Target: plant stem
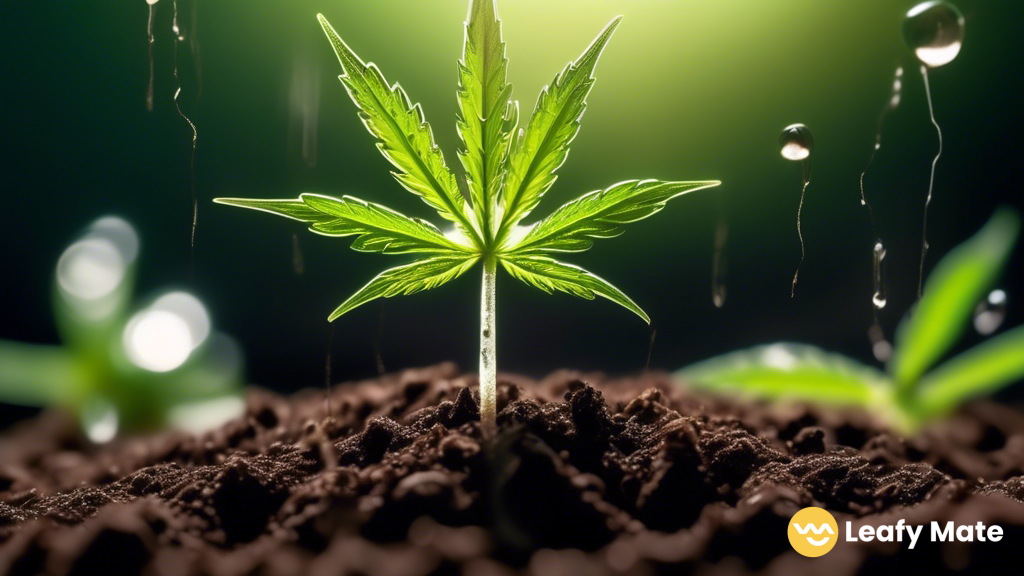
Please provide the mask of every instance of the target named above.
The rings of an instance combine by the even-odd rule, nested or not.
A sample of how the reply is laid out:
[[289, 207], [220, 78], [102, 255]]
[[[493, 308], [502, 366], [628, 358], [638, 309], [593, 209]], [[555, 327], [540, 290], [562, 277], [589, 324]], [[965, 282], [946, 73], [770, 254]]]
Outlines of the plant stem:
[[479, 372], [480, 404], [482, 432], [485, 438], [491, 438], [496, 430], [496, 335], [495, 324], [496, 310], [495, 285], [497, 265], [497, 260], [493, 255], [489, 255], [484, 258], [481, 300], [481, 335]]

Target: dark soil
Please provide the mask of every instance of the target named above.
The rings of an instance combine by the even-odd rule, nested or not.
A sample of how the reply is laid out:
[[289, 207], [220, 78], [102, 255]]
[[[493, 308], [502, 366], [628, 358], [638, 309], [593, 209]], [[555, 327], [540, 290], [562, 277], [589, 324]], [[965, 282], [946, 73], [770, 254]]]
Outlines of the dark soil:
[[[475, 378], [444, 365], [336, 387], [332, 394], [333, 420], [326, 420], [323, 392], [310, 391], [288, 398], [261, 391], [250, 392], [247, 416], [201, 438], [171, 432], [92, 447], [63, 415], [51, 412], [0, 435], [0, 574], [290, 575], [295, 574], [550, 574], [675, 573], [728, 574], [758, 572], [775, 574], [938, 573], [961, 570], [1019, 575], [1024, 531], [1024, 417], [1005, 407], [980, 403], [915, 438], [901, 439], [863, 414], [731, 404], [692, 397], [660, 373], [616, 381], [597, 374], [558, 372], [540, 382], [505, 375], [499, 388], [500, 435], [490, 446], [480, 442]], [[841, 542], [823, 558], [805, 559], [790, 549], [785, 532], [791, 515], [810, 504], [828, 508], [841, 524], [928, 523], [933, 520], [1002, 525], [1006, 537], [999, 543], [921, 543], [912, 551], [905, 543]]]

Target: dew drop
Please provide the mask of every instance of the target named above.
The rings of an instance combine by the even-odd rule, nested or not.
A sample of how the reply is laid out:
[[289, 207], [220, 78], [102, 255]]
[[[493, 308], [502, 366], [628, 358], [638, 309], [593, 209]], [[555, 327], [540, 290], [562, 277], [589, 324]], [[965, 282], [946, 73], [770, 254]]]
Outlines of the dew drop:
[[961, 49], [964, 33], [964, 18], [960, 11], [951, 3], [939, 0], [934, 0], [915, 5], [906, 15], [903, 25], [903, 35], [905, 43], [922, 63], [929, 67], [938, 67], [949, 63], [957, 56]]
[[813, 144], [813, 138], [810, 131], [805, 125], [797, 123], [784, 128], [780, 136], [779, 141], [782, 156], [788, 160], [799, 161], [807, 159], [810, 155]]
[[128, 323], [123, 334], [123, 343], [127, 357], [136, 366], [152, 372], [166, 372], [176, 369], [186, 362], [194, 348], [192, 331], [187, 321], [178, 315], [166, 310], [146, 310], [137, 314]]
[[975, 310], [973, 322], [975, 329], [979, 334], [987, 336], [995, 332], [1002, 324], [1005, 318], [1007, 309], [1007, 296], [1004, 290], [999, 289], [991, 291], [988, 296], [978, 304]]
[[80, 414], [82, 425], [89, 440], [96, 444], [103, 444], [113, 440], [119, 430], [119, 417], [115, 406], [107, 400], [100, 398], [96, 398], [85, 405]]
[[87, 238], [71, 245], [62, 255], [58, 261], [56, 274], [57, 282], [63, 296], [68, 299], [81, 302], [99, 300], [113, 293], [121, 284], [125, 276], [127, 267], [124, 258], [113, 241], [102, 238]]

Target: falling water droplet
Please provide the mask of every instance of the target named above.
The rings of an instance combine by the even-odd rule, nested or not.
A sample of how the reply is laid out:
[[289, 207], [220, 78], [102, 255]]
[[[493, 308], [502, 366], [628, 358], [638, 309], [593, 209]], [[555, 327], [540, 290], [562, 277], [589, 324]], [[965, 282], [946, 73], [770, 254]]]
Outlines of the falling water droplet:
[[881, 310], [886, 306], [887, 300], [884, 283], [884, 271], [883, 267], [886, 250], [881, 241], [877, 241], [875, 245], [873, 253], [874, 287], [874, 293], [872, 299], [873, 304], [876, 310]]
[[951, 3], [943, 1], [929, 1], [917, 5], [907, 12], [903, 25], [903, 35], [905, 43], [922, 63], [929, 67], [938, 67], [951, 62], [961, 50], [964, 34], [964, 18], [960, 11]]
[[788, 160], [799, 161], [807, 159], [810, 155], [813, 145], [813, 138], [810, 131], [805, 125], [797, 123], [784, 128], [780, 136], [779, 141], [781, 149], [781, 155]]
[[802, 183], [800, 201], [798, 206], [796, 226], [801, 249], [800, 261], [794, 274], [791, 289], [791, 298], [795, 297], [795, 292], [800, 270], [806, 255], [805, 245], [802, 230], [802, 211], [806, 190], [810, 182], [811, 173], [810, 166], [810, 156], [813, 145], [813, 138], [811, 132], [804, 124], [796, 123], [784, 128], [779, 139], [781, 156], [789, 160], [801, 162], [802, 172]]
[[984, 300], [980, 302], [976, 308], [973, 322], [975, 329], [979, 334], [987, 336], [995, 332], [1001, 325], [1005, 319], [1007, 308], [1007, 296], [1004, 290], [998, 289], [992, 291]]
[[872, 345], [872, 352], [874, 357], [880, 362], [885, 362], [889, 360], [893, 351], [891, 343], [885, 337], [884, 332], [876, 317], [875, 322], [869, 330], [868, 335]]
[[304, 259], [299, 242], [298, 234], [293, 233], [292, 238], [292, 262], [294, 275], [302, 275], [304, 272]]
[[[712, 268], [712, 295], [713, 303], [716, 308], [722, 308], [725, 302], [727, 293], [726, 273], [727, 265], [725, 251], [725, 247], [728, 236], [728, 224], [724, 215], [720, 213], [718, 223], [716, 227]], [[719, 210], [724, 210], [721, 206]]]

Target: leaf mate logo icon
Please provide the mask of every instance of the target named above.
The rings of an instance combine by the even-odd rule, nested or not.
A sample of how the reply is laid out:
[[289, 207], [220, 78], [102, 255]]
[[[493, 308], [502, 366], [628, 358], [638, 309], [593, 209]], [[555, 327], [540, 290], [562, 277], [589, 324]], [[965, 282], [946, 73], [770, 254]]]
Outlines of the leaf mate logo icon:
[[807, 557], [819, 557], [829, 552], [834, 546], [839, 537], [837, 522], [831, 514], [823, 509], [815, 507], [807, 507], [797, 512], [790, 520], [788, 528], [788, 536], [791, 546], [800, 554]]

